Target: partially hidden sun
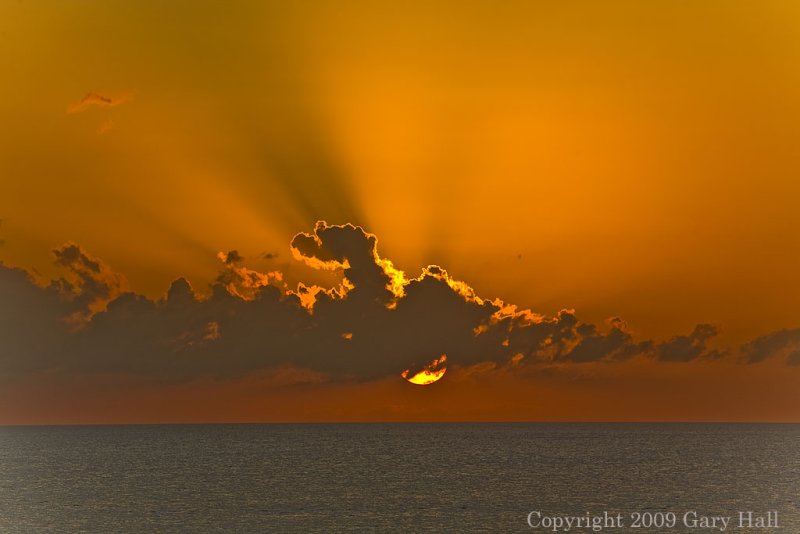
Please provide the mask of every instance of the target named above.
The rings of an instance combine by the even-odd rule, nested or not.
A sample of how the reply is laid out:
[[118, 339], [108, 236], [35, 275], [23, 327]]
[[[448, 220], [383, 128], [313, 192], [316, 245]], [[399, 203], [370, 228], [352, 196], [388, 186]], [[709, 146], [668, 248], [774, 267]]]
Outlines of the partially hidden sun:
[[446, 364], [447, 356], [443, 354], [438, 358], [432, 361], [420, 371], [410, 377], [410, 371], [407, 369], [401, 373], [401, 377], [413, 384], [420, 385], [428, 385], [436, 382], [443, 377], [447, 369]]

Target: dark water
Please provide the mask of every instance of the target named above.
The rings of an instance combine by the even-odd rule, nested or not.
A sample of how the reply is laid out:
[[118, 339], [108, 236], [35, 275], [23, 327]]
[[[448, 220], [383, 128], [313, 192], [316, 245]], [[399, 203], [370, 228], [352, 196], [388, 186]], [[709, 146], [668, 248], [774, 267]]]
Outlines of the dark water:
[[[531, 529], [525, 519], [535, 509], [546, 515], [622, 514], [626, 526], [601, 532], [721, 532], [716, 529], [685, 528], [681, 522], [684, 512], [735, 517], [725, 532], [771, 532], [800, 533], [800, 425], [542, 424], [334, 424], [326, 425], [200, 425], [61, 427], [0, 427], [0, 532], [350, 532], [553, 532], [544, 528]], [[675, 511], [678, 523], [674, 528], [631, 528], [631, 512]], [[738, 529], [738, 511], [779, 511], [779, 529]], [[573, 527], [569, 532], [589, 532], [593, 530]]]

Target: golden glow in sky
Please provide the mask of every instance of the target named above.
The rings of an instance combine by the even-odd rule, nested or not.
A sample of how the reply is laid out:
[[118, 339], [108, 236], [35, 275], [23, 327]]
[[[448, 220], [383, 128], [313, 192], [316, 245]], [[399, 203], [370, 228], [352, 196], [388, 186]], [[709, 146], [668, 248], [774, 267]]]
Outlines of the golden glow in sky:
[[[800, 4], [793, 1], [743, 2], [357, 2], [342, 3], [242, 2], [5, 2], [0, 9], [0, 297], [37, 313], [19, 324], [16, 310], [0, 318], [0, 406], [30, 406], [27, 413], [0, 412], [0, 421], [75, 421], [91, 402], [37, 365], [63, 361], [62, 346], [87, 346], [70, 371], [87, 377], [87, 391], [116, 398], [119, 414], [96, 411], [93, 420], [150, 420], [160, 402], [170, 398], [175, 419], [231, 418], [234, 412], [300, 420], [453, 418], [672, 419], [796, 419], [800, 363], [800, 283], [800, 156]], [[37, 320], [71, 324], [73, 338], [30, 355], [16, 333], [52, 340]], [[722, 400], [707, 411], [684, 405], [716, 370], [728, 381], [708, 388]], [[302, 398], [311, 409], [282, 413], [271, 409]], [[392, 361], [372, 368], [359, 358], [373, 350]], [[179, 355], [167, 371], [150, 348]], [[442, 355], [425, 367], [410, 367], [419, 354]], [[86, 357], [98, 346], [126, 360]], [[400, 372], [407, 381], [435, 387], [394, 389]], [[212, 389], [228, 406], [197, 402]], [[229, 369], [221, 369], [214, 355], [233, 353]], [[173, 373], [171, 386], [158, 385], [157, 373]], [[101, 344], [120, 339], [139, 340], [123, 348]], [[184, 374], [189, 357], [198, 367]], [[739, 396], [724, 397], [735, 383]]]

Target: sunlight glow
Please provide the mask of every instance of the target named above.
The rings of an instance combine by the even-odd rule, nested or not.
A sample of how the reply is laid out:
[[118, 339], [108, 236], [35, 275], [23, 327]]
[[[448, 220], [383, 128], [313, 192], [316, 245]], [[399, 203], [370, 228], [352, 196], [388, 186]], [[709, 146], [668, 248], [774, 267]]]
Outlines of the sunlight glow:
[[410, 371], [406, 370], [401, 373], [401, 377], [413, 384], [420, 385], [428, 385], [438, 381], [443, 377], [447, 369], [446, 364], [447, 356], [443, 354], [442, 356], [434, 360], [421, 371], [410, 377], [409, 378]]

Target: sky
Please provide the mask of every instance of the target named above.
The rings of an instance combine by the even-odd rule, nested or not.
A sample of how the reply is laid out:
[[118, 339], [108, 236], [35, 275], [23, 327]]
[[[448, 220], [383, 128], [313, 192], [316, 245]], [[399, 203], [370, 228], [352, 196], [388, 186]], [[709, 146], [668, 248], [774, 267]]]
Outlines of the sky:
[[[230, 2], [33, 2], [0, 2], [0, 412], [0, 424], [240, 421], [418, 421], [461, 420], [568, 421], [800, 421], [800, 152], [800, 6], [792, 1], [618, 2]], [[440, 380], [424, 387], [402, 379], [427, 370]]]

